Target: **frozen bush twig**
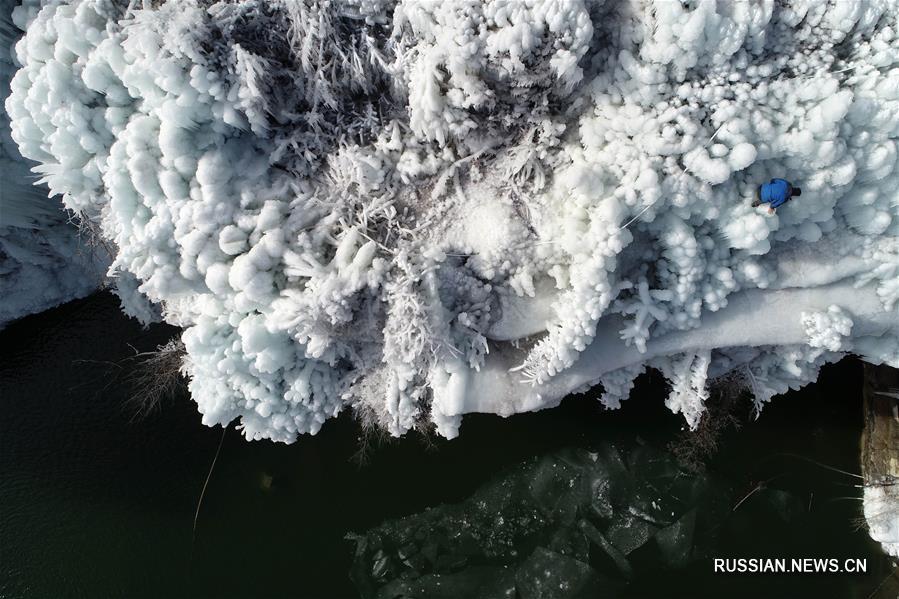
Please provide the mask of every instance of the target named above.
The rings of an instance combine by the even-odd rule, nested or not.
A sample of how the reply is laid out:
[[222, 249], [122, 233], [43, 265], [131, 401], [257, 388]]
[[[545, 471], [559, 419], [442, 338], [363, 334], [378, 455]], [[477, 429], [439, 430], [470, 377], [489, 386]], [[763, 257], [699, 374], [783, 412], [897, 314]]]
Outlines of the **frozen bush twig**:
[[123, 381], [130, 390], [128, 405], [132, 410], [134, 419], [146, 418], [159, 409], [164, 402], [173, 398], [186, 389], [186, 381], [184, 375], [185, 348], [180, 339], [174, 339], [160, 346], [154, 351], [139, 353], [128, 359], [127, 372]]

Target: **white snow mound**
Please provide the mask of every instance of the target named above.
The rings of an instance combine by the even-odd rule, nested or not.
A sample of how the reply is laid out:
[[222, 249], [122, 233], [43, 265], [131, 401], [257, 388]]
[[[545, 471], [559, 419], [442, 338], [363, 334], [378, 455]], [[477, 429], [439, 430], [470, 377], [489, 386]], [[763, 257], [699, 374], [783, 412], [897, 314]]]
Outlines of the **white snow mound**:
[[[899, 8], [894, 0], [793, 2], [549, 1], [423, 1], [351, 0], [329, 3], [276, 0], [117, 2], [109, 0], [46, 1], [31, 20], [15, 54], [21, 65], [6, 103], [16, 144], [67, 208], [95, 221], [117, 250], [114, 269], [133, 278], [169, 322], [183, 327], [192, 394], [209, 426], [237, 420], [247, 438], [291, 442], [351, 405], [396, 435], [424, 426], [454, 437], [466, 412], [507, 414], [550, 407], [571, 391], [602, 382], [606, 406], [617, 407], [645, 367], [659, 368], [672, 383], [668, 404], [694, 427], [702, 416], [710, 380], [735, 372], [752, 388], [757, 403], [814, 379], [821, 365], [849, 353], [899, 367]], [[751, 206], [758, 185], [773, 177], [786, 177], [804, 192], [773, 214]]]

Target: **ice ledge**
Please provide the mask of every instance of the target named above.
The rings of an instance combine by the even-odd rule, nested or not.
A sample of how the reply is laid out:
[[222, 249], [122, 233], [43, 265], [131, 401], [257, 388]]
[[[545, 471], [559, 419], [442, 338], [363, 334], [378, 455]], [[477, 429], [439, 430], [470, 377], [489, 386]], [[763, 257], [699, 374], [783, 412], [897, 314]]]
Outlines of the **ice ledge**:
[[436, 391], [433, 406], [442, 433], [454, 437], [462, 415], [470, 413], [495, 413], [503, 416], [554, 407], [567, 395], [587, 385], [594, 385], [605, 373], [646, 362], [654, 357], [732, 347], [805, 344], [807, 339], [801, 316], [802, 312], [825, 311], [832, 305], [842, 305], [853, 318], [852, 338], [880, 337], [892, 330], [899, 330], [899, 319], [895, 311], [885, 311], [874, 284], [858, 288], [848, 278], [838, 282], [814, 288], [796, 288], [773, 290], [748, 290], [732, 295], [727, 306], [719, 311], [705, 314], [700, 328], [669, 333], [649, 341], [645, 354], [625, 344], [618, 336], [625, 323], [618, 315], [605, 317], [600, 321], [595, 338], [573, 366], [541, 384], [531, 385], [511, 372], [518, 364], [520, 354], [507, 351], [492, 351], [480, 371], [460, 370], [449, 375], [449, 380]]

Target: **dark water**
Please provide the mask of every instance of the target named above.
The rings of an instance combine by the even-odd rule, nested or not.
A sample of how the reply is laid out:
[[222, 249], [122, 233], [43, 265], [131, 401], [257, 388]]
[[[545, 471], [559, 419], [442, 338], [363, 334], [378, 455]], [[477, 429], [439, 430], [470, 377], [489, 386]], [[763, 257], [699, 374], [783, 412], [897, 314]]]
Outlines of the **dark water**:
[[[115, 299], [102, 294], [14, 324], [0, 334], [0, 597], [358, 597], [350, 577], [355, 545], [344, 537], [439, 505], [462, 502], [480, 488], [525, 461], [554, 451], [588, 449], [610, 441], [625, 452], [641, 443], [661, 450], [681, 432], [681, 420], [664, 409], [659, 379], [642, 378], [631, 399], [618, 412], [604, 412], [595, 400], [573, 396], [557, 410], [505, 419], [480, 415], [466, 418], [461, 437], [451, 442], [416, 437], [374, 444], [359, 461], [359, 429], [348, 414], [326, 425], [318, 436], [305, 438], [290, 446], [246, 442], [233, 430], [228, 431], [193, 534], [194, 511], [222, 430], [205, 428], [187, 397], [176, 398], [147, 419], [135, 422], [126, 404], [131, 391], [119, 361], [165, 342], [174, 330], [161, 325], [145, 330], [119, 314]], [[734, 498], [742, 498], [760, 483], [790, 496], [796, 512], [785, 518], [755, 517], [751, 499], [734, 511], [716, 556], [867, 558], [868, 574], [714, 575], [711, 562], [699, 560], [680, 572], [659, 567], [628, 588], [627, 596], [667, 597], [748, 596], [868, 597], [889, 572], [889, 562], [858, 524], [861, 509], [856, 480], [787, 454], [797, 454], [849, 472], [858, 472], [858, 445], [861, 429], [860, 364], [849, 360], [823, 371], [820, 382], [770, 405], [759, 418], [726, 435], [707, 473], [727, 485]]]

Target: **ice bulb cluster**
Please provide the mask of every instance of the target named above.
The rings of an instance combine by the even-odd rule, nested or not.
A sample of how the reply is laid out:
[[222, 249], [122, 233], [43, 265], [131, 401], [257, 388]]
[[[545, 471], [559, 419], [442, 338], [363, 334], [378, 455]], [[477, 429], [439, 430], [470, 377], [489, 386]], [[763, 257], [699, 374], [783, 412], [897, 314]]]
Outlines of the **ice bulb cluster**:
[[[48, 0], [37, 10], [17, 9], [14, 18], [27, 33], [15, 48], [20, 67], [6, 102], [14, 140], [66, 207], [99, 224], [117, 251], [113, 270], [140, 283], [134, 289], [160, 306], [166, 321], [183, 327], [191, 392], [209, 426], [237, 421], [247, 438], [290, 442], [350, 406], [396, 435], [420, 426], [454, 437], [465, 412], [508, 414], [552, 406], [571, 391], [602, 382], [606, 406], [616, 407], [644, 367], [659, 368], [673, 384], [668, 404], [694, 426], [702, 416], [709, 381], [730, 372], [751, 386], [759, 406], [771, 396], [814, 379], [820, 365], [849, 353], [899, 366], [899, 10], [895, 1], [577, 1], [202, 0], [121, 3], [110, 0]], [[804, 192], [773, 215], [751, 205], [757, 186], [773, 177], [786, 177]]]
[[[33, 186], [34, 176], [28, 171], [33, 164], [23, 160], [10, 135], [10, 123], [5, 111], [0, 108], [0, 171], [2, 178], [0, 185], [0, 328], [20, 317], [45, 310], [67, 301], [86, 295], [97, 288], [103, 280], [109, 257], [101, 244], [94, 246], [85, 242], [77, 227], [71, 224], [59, 198], [48, 198], [46, 188]], [[12, 54], [12, 44], [22, 33], [10, 19], [16, 1], [0, 0], [0, 97], [5, 98], [9, 95], [9, 84], [16, 70]]]

